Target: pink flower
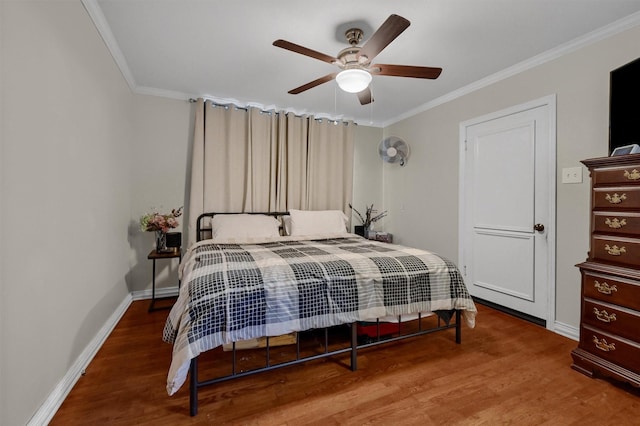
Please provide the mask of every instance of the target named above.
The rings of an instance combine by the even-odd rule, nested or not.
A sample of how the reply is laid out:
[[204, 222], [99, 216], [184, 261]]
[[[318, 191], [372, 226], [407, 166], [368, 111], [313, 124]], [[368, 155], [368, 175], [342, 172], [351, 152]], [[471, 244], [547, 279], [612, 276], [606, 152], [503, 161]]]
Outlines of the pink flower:
[[180, 223], [175, 219], [182, 214], [182, 207], [177, 209], [173, 209], [171, 213], [163, 215], [156, 212], [150, 213], [142, 216], [140, 220], [141, 230], [146, 231], [160, 231], [166, 233], [171, 229], [177, 227]]

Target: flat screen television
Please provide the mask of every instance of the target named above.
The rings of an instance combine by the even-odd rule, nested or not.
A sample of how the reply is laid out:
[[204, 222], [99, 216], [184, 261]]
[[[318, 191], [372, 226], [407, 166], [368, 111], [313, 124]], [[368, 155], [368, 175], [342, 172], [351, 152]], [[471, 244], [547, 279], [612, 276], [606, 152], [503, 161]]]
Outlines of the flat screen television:
[[610, 104], [609, 127], [609, 154], [611, 154], [615, 148], [636, 143], [640, 145], [640, 58], [639, 58], [610, 72]]

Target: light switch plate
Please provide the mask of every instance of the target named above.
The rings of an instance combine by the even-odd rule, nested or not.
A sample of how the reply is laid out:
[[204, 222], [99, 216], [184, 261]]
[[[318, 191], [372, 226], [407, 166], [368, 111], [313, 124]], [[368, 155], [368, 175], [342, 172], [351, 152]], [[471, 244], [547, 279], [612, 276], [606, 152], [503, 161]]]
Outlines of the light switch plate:
[[582, 173], [583, 170], [582, 167], [573, 167], [569, 168], [562, 168], [562, 183], [582, 183], [583, 180]]

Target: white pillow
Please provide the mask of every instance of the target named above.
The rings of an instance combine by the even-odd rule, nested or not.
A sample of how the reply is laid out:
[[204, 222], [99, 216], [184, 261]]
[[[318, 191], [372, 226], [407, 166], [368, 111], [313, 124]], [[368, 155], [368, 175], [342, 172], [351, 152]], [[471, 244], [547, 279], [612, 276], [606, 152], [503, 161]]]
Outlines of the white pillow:
[[282, 218], [284, 229], [285, 234], [283, 235], [291, 235], [291, 216], [287, 215], [283, 215]]
[[291, 231], [290, 235], [295, 236], [325, 234], [347, 234], [346, 224], [348, 219], [342, 211], [336, 210], [312, 211], [290, 210], [291, 226]]
[[257, 214], [253, 215], [249, 214], [217, 214], [211, 219], [212, 238], [244, 238], [251, 237], [255, 238], [272, 237], [280, 237], [280, 223], [275, 217], [271, 216]]

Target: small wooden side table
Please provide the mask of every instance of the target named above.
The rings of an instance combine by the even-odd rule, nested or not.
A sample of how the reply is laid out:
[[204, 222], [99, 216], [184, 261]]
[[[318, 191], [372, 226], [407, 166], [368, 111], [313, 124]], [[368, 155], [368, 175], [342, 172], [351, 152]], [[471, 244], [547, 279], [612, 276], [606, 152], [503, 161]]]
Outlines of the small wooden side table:
[[[155, 298], [156, 274], [156, 260], [161, 259], [166, 259], [179, 258], [179, 262], [181, 262], [182, 254], [181, 248], [177, 248], [177, 250], [168, 252], [158, 252], [154, 249], [149, 253], [148, 258], [153, 261], [152, 278], [152, 294], [151, 303], [148, 310], [150, 312], [155, 310], [168, 309], [172, 306], [155, 307], [156, 300], [168, 299], [172, 297]], [[178, 287], [180, 287], [180, 279], [178, 282]]]

